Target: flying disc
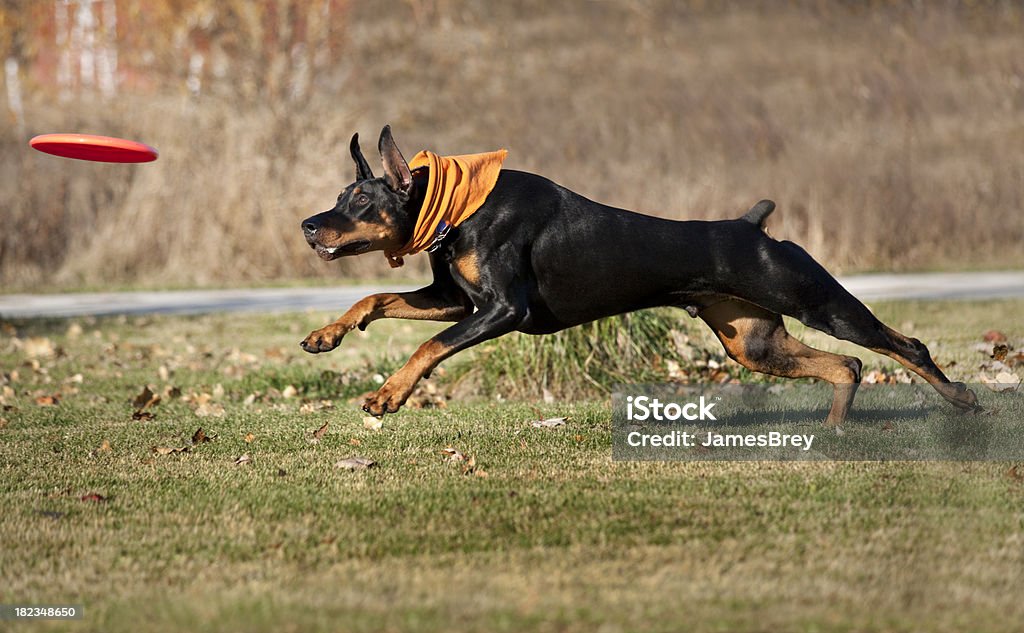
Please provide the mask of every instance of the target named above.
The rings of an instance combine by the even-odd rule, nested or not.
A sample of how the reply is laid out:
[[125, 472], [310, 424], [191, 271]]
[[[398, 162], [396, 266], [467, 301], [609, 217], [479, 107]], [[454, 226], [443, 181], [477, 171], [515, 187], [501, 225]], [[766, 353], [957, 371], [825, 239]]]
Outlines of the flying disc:
[[155, 161], [159, 152], [149, 145], [125, 139], [103, 136], [83, 134], [43, 134], [31, 139], [30, 146], [39, 151], [58, 156], [75, 159], [100, 162], [123, 163], [138, 163]]

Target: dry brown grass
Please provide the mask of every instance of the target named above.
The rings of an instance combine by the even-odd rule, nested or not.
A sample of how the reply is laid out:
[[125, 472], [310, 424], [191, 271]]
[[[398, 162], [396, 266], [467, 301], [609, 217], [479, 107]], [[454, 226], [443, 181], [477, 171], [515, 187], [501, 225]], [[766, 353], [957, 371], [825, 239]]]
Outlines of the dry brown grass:
[[[951, 4], [911, 9], [835, 3], [694, 8], [668, 2], [575, 4], [436, 2], [382, 8], [373, 3], [356, 3], [348, 17], [347, 55], [303, 103], [264, 103], [228, 97], [129, 96], [119, 105], [84, 101], [61, 105], [39, 91], [29, 94], [26, 138], [17, 137], [9, 125], [0, 131], [5, 228], [0, 239], [0, 281], [6, 289], [116, 283], [158, 285], [387, 274], [383, 256], [326, 265], [310, 254], [297, 229], [299, 219], [328, 206], [353, 173], [344, 145], [352, 131], [361, 131], [372, 148], [376, 130], [389, 121], [407, 154], [425, 146], [450, 154], [509, 147], [509, 167], [539, 172], [593, 199], [662, 216], [684, 218], [735, 216], [764, 196], [780, 203], [770, 227], [775, 236], [800, 242], [835, 271], [1024, 266], [1024, 20], [1016, 3], [992, 3], [970, 10]], [[160, 161], [134, 168], [73, 163], [30, 153], [24, 146], [28, 135], [57, 130], [77, 130], [137, 137], [161, 148]]]

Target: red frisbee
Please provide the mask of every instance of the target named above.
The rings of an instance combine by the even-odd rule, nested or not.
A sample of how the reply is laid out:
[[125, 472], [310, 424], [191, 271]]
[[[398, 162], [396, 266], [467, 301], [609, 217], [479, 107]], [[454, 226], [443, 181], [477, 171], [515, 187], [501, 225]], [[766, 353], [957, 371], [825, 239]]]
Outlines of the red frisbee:
[[158, 151], [151, 146], [138, 142], [119, 138], [82, 134], [43, 134], [31, 139], [30, 146], [39, 151], [58, 156], [75, 159], [100, 162], [123, 163], [138, 163], [154, 161], [158, 156]]

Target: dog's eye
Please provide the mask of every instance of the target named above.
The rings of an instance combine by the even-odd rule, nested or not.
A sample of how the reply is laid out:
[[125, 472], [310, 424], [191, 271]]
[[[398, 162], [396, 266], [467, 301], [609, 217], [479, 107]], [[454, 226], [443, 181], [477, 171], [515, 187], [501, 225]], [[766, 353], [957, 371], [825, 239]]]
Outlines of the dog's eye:
[[369, 203], [369, 199], [368, 195], [360, 193], [355, 197], [354, 201], [357, 206], [365, 206]]

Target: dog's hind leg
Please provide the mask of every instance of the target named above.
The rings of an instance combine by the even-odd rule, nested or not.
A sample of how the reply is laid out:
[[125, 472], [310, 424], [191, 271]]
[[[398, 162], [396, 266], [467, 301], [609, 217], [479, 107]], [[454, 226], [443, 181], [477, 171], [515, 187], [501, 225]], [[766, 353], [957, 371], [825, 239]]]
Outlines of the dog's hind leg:
[[866, 306], [844, 288], [800, 247], [788, 242], [776, 242], [768, 264], [763, 270], [758, 282], [771, 292], [761, 292], [756, 301], [767, 308], [793, 317], [805, 324], [842, 340], [846, 340], [896, 360], [925, 379], [952, 405], [964, 411], [981, 410], [975, 394], [962, 383], [952, 383], [935, 364], [926, 346], [918, 340], [899, 333], [878, 320]]
[[699, 316], [716, 334], [730, 357], [749, 369], [763, 373], [790, 378], [809, 377], [817, 378], [830, 382], [834, 389], [832, 406], [825, 422], [825, 426], [839, 426], [844, 422], [860, 382], [861, 361], [857, 358], [835, 354], [811, 348], [788, 334], [780, 315], [739, 299], [727, 299], [700, 310]]

